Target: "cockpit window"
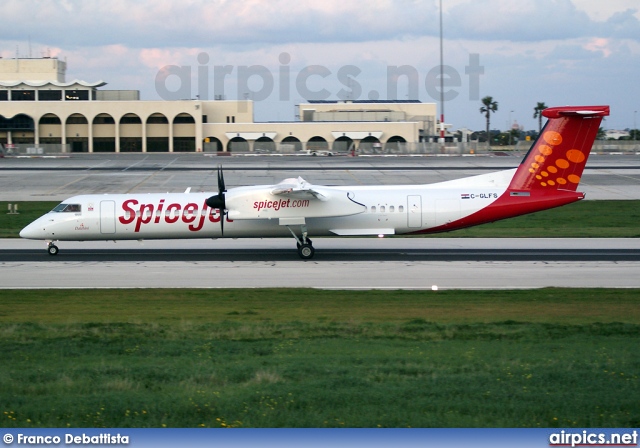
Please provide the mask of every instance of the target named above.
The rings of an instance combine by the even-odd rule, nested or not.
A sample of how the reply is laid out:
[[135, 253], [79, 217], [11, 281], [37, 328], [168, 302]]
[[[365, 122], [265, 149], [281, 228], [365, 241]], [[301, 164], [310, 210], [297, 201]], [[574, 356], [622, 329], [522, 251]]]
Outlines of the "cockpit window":
[[81, 205], [79, 204], [68, 204], [62, 203], [58, 205], [51, 211], [54, 212], [74, 213], [78, 213], [81, 212]]

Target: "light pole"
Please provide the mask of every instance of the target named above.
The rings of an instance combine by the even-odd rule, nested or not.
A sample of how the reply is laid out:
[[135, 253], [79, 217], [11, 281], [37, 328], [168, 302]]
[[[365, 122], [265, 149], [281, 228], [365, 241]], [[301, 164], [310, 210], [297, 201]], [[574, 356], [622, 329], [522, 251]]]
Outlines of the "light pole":
[[440, 42], [440, 101], [441, 105], [440, 128], [440, 142], [441, 146], [440, 150], [444, 153], [445, 149], [445, 136], [444, 113], [444, 91], [443, 68], [443, 32], [442, 9], [442, 0], [440, 0], [439, 4], [439, 8]]
[[634, 141], [636, 141], [637, 140], [637, 136], [638, 132], [636, 126], [636, 119], [637, 111], [638, 110], [634, 111], [634, 130], [633, 128], [634, 134]]
[[507, 131], [509, 134], [509, 146], [513, 145], [512, 144], [512, 130], [511, 113], [515, 112], [512, 110], [510, 110], [509, 113], [509, 123]]

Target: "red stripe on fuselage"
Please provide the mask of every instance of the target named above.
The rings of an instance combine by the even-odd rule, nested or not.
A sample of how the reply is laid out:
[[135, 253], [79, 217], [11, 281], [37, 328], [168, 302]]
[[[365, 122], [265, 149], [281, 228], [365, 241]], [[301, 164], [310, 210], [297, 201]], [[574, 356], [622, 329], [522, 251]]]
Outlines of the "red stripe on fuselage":
[[[584, 194], [579, 192], [558, 190], [541, 191], [537, 190], [524, 192], [511, 190], [507, 190], [502, 196], [486, 207], [465, 217], [446, 224], [414, 232], [410, 234], [425, 234], [451, 231], [531, 213], [561, 206], [578, 201], [584, 198]], [[529, 196], [522, 196], [522, 194], [529, 194]]]

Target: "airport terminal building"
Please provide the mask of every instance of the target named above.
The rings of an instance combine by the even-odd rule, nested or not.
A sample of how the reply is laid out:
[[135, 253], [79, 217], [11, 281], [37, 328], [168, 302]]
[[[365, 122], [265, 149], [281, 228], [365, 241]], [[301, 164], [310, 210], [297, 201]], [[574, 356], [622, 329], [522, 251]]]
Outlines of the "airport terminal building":
[[289, 122], [254, 122], [253, 102], [249, 100], [202, 100], [142, 101], [137, 90], [105, 90], [105, 82], [66, 81], [66, 63], [56, 58], [31, 58], [0, 59], [0, 143], [8, 150], [36, 150], [48, 152], [215, 152], [220, 153], [325, 151], [335, 153], [353, 151], [381, 153], [407, 149], [428, 141], [436, 134], [436, 104], [416, 101], [310, 101], [298, 106], [299, 120]]

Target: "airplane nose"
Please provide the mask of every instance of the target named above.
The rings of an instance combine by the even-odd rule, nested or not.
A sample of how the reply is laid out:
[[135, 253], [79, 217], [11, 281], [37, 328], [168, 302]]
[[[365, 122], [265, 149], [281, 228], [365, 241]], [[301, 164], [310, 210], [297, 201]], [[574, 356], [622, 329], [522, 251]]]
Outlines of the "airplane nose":
[[26, 239], [41, 239], [43, 232], [39, 225], [33, 223], [28, 225], [20, 231], [19, 236]]
[[28, 226], [22, 229], [19, 234], [20, 237], [28, 239], [32, 237], [32, 234], [33, 232], [30, 225], [28, 225]]

